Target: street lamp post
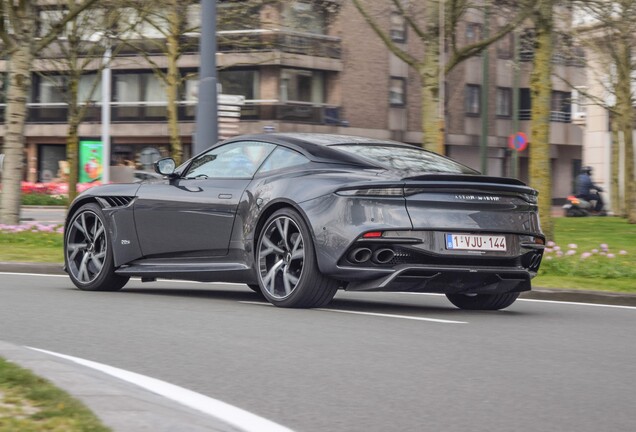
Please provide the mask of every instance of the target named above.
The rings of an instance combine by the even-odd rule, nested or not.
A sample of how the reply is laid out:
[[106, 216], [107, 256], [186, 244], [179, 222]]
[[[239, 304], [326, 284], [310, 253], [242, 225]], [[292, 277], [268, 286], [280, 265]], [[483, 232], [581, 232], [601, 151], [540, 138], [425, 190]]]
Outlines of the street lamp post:
[[216, 143], [218, 138], [217, 95], [216, 62], [217, 45], [216, 40], [216, 0], [201, 0], [201, 31], [199, 48], [200, 54], [198, 101], [196, 113], [196, 133], [193, 148], [193, 154], [198, 154], [211, 145]]
[[106, 35], [106, 45], [102, 60], [103, 67], [102, 72], [102, 79], [101, 83], [102, 91], [101, 121], [102, 129], [102, 153], [102, 184], [110, 183], [110, 147], [111, 99], [111, 74], [110, 63], [112, 55], [112, 50], [110, 41]]

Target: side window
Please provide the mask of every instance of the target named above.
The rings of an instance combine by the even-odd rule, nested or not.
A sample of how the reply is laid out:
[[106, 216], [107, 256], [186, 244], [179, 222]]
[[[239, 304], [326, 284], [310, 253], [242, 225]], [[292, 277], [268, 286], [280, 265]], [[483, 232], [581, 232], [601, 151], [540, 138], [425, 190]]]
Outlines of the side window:
[[263, 173], [284, 168], [305, 164], [309, 162], [309, 160], [298, 152], [279, 146], [272, 153], [265, 161], [259, 170], [259, 173]]
[[191, 179], [198, 178], [251, 178], [262, 163], [275, 147], [275, 145], [262, 142], [235, 142], [212, 149], [195, 159], [189, 168], [184, 177]]

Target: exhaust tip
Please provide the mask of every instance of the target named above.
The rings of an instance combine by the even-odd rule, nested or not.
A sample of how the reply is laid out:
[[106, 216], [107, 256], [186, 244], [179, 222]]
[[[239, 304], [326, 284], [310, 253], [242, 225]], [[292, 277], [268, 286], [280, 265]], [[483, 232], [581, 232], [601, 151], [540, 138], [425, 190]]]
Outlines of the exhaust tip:
[[374, 253], [372, 258], [375, 263], [380, 264], [386, 264], [390, 262], [395, 256], [395, 252], [391, 249], [385, 248], [383, 249], [379, 249]]
[[372, 251], [368, 248], [357, 248], [350, 253], [348, 257], [349, 261], [360, 264], [365, 262], [372, 258]]

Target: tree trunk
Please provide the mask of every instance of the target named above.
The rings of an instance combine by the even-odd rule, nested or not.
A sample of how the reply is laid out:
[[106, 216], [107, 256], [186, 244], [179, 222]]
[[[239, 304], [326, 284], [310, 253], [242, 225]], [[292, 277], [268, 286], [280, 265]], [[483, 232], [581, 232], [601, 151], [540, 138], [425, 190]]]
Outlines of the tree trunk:
[[533, 69], [530, 77], [532, 93], [532, 112], [530, 155], [530, 185], [539, 191], [539, 212], [542, 229], [547, 239], [553, 240], [553, 223], [551, 214], [552, 200], [550, 145], [550, 128], [552, 84], [551, 80], [552, 66], [551, 62], [553, 49], [552, 44], [552, 31], [553, 21], [551, 0], [539, 0], [537, 4], [537, 11], [535, 16], [536, 46], [534, 57]]
[[615, 215], [620, 215], [624, 213], [624, 202], [619, 191], [619, 183], [620, 185], [619, 174], [620, 170], [618, 165], [621, 163], [619, 158], [620, 136], [618, 129], [619, 127], [615, 114], [610, 114], [611, 130], [611, 147], [610, 151], [611, 157], [610, 192], [612, 207], [611, 209]]
[[421, 109], [423, 137], [422, 138], [422, 147], [428, 150], [441, 154], [445, 154], [445, 148], [443, 134], [443, 117], [440, 119], [439, 110], [440, 104], [439, 95], [439, 91], [441, 83], [439, 83], [439, 51], [436, 44], [428, 44], [426, 48], [427, 54], [423, 64], [419, 67], [419, 73], [421, 81], [422, 99], [422, 105]]
[[79, 153], [78, 144], [79, 140], [78, 131], [82, 119], [79, 112], [78, 99], [78, 87], [79, 79], [71, 79], [68, 86], [68, 99], [69, 103], [68, 108], [68, 124], [66, 150], [66, 156], [69, 167], [68, 194], [69, 204], [74, 200], [77, 195], [77, 185], [79, 178]]
[[177, 165], [182, 164], [183, 155], [183, 151], [178, 121], [178, 104], [179, 88], [181, 81], [181, 77], [177, 63], [179, 56], [179, 41], [176, 36], [181, 25], [181, 21], [177, 3], [171, 8], [170, 24], [173, 28], [170, 34], [167, 38], [168, 56], [167, 55], [168, 67], [166, 78], [167, 87], [166, 91], [167, 99], [167, 116], [171, 157], [176, 160]]
[[12, 225], [19, 225], [21, 198], [21, 184], [24, 174], [24, 159], [25, 139], [24, 135], [27, 110], [27, 95], [31, 79], [30, 70], [32, 62], [31, 42], [34, 31], [25, 28], [22, 33], [28, 42], [19, 44], [8, 60], [9, 80], [5, 121], [6, 132], [5, 132], [3, 152], [5, 156], [2, 177], [2, 190], [0, 206], [0, 223]]

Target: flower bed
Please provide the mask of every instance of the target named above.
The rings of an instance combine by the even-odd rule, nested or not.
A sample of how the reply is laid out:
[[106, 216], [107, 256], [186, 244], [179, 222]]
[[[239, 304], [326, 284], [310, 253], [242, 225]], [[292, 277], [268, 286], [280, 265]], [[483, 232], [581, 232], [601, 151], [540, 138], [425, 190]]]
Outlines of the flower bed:
[[[21, 201], [22, 205], [59, 205], [64, 206], [68, 205], [68, 183], [59, 183], [51, 182], [47, 183], [25, 182], [21, 182]], [[86, 183], [77, 184], [77, 192], [80, 193], [92, 187], [101, 184], [98, 182]]]
[[570, 243], [564, 248], [551, 241], [547, 243], [540, 271], [541, 274], [556, 276], [571, 276], [608, 279], [621, 278], [636, 278], [636, 269], [627, 251], [623, 250], [612, 250], [608, 244], [603, 243], [589, 250], [579, 250], [578, 244]]

